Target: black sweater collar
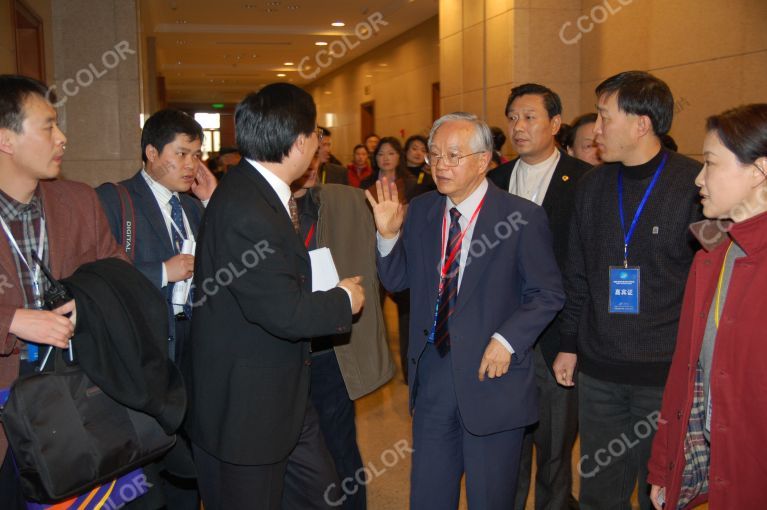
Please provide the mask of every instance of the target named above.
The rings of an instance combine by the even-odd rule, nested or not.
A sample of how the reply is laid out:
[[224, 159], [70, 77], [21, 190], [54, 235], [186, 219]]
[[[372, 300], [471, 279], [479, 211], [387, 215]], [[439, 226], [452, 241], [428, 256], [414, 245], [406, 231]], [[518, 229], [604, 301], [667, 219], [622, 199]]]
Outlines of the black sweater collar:
[[661, 149], [654, 157], [645, 163], [639, 165], [627, 166], [622, 163], [619, 164], [619, 169], [627, 179], [640, 180], [645, 179], [653, 175], [657, 169], [666, 150]]

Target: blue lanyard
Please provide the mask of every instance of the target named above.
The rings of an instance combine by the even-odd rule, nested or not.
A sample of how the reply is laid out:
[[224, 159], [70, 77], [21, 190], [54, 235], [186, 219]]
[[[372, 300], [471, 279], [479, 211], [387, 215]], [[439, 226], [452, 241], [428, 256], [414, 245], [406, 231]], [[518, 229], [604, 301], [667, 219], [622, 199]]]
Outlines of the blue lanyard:
[[626, 233], [625, 224], [623, 202], [623, 176], [620, 170], [618, 174], [618, 204], [622, 230], [624, 237], [624, 267], [628, 267], [628, 247], [639, 219], [649, 197], [653, 189], [656, 184], [661, 173], [665, 166], [668, 156], [667, 152], [653, 175], [653, 178], [646, 191], [635, 213], [630, 228]]

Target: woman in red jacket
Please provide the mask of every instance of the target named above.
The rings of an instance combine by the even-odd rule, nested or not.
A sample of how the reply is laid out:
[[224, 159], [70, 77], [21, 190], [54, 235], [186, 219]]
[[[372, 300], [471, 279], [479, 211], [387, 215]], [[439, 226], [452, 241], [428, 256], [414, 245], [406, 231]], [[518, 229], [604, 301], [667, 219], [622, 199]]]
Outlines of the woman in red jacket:
[[656, 509], [689, 509], [708, 500], [710, 510], [767, 508], [767, 447], [764, 440], [767, 427], [767, 334], [764, 323], [767, 306], [767, 115], [767, 104], [753, 104], [740, 107], [709, 118], [704, 146], [704, 166], [696, 180], [701, 195], [704, 215], [710, 219], [691, 226], [704, 249], [697, 253], [688, 279], [675, 351], [665, 390], [658, 429], [653, 443], [648, 480], [652, 485], [651, 498]]

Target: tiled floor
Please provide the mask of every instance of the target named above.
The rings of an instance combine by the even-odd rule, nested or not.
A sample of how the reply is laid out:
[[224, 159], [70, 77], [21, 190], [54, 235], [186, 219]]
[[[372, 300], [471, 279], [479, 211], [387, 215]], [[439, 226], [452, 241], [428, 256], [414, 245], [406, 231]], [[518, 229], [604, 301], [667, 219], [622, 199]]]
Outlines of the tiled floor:
[[[411, 459], [409, 450], [412, 445], [411, 424], [407, 406], [407, 387], [403, 381], [402, 374], [398, 371], [394, 378], [382, 388], [356, 402], [358, 441], [369, 480], [367, 488], [369, 510], [406, 510], [408, 506], [410, 463]], [[387, 299], [384, 308], [384, 313], [389, 331], [397, 332], [396, 309], [391, 301]], [[395, 334], [390, 336], [390, 345], [396, 365], [399, 366], [399, 350], [398, 339]], [[460, 510], [467, 510], [463, 489]], [[527, 503], [527, 510], [534, 509], [532, 494]], [[579, 449], [577, 443], [573, 456], [577, 463]], [[579, 484], [576, 476], [574, 483], [574, 490], [577, 494]]]

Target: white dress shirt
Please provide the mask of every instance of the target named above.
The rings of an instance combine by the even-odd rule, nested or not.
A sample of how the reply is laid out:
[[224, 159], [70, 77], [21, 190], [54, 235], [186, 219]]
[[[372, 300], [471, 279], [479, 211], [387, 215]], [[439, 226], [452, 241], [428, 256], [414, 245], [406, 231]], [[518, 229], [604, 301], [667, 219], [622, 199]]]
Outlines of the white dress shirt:
[[546, 160], [534, 165], [527, 164], [520, 157], [516, 162], [510, 179], [508, 192], [529, 200], [541, 206], [560, 158], [560, 152], [555, 148], [553, 153]]
[[[462, 241], [459, 261], [458, 290], [459, 295], [466, 262], [468, 259], [476, 220], [469, 225], [470, 219], [485, 196], [489, 182], [485, 179], [470, 195], [456, 206], [451, 199], [447, 197], [443, 215], [445, 228], [442, 238], [443, 243], [449, 238], [449, 231], [451, 220], [450, 211], [454, 206], [462, 214], [458, 221], [460, 227], [465, 233]], [[385, 239], [377, 233], [377, 243], [379, 254], [383, 257], [389, 256], [399, 237], [399, 233], [391, 239]], [[503, 336], [496, 332], [491, 336], [502, 344], [512, 355], [515, 351]], [[440, 269], [444, 261], [445, 247], [442, 245], [440, 253]]]
[[[267, 182], [277, 195], [284, 207], [290, 220], [290, 212], [288, 202], [292, 194], [290, 186], [268, 169], [258, 162], [249, 158], [245, 158], [247, 162], [251, 164]], [[344, 287], [340, 287], [346, 292], [349, 298], [350, 305], [353, 309], [353, 301], [351, 291]]]
[[[153, 179], [144, 169], [141, 174], [152, 192], [159, 206], [164, 219], [170, 240], [172, 246], [173, 242], [172, 226], [171, 206], [169, 202], [171, 197], [175, 195], [180, 200], [179, 193], [171, 191], [167, 188]], [[194, 235], [182, 206], [182, 215], [188, 239], [194, 240]], [[162, 279], [161, 286], [164, 287], [168, 285], [166, 262], [162, 262]], [[179, 305], [174, 305], [174, 312], [179, 313], [183, 312], [183, 306]], [[203, 205], [207, 206], [207, 201], [203, 201]]]
[[258, 162], [249, 158], [245, 158], [247, 162], [251, 164], [268, 183], [272, 189], [276, 192], [287, 213], [290, 219], [290, 212], [288, 202], [292, 194], [290, 186], [279, 177], [264, 166]]

